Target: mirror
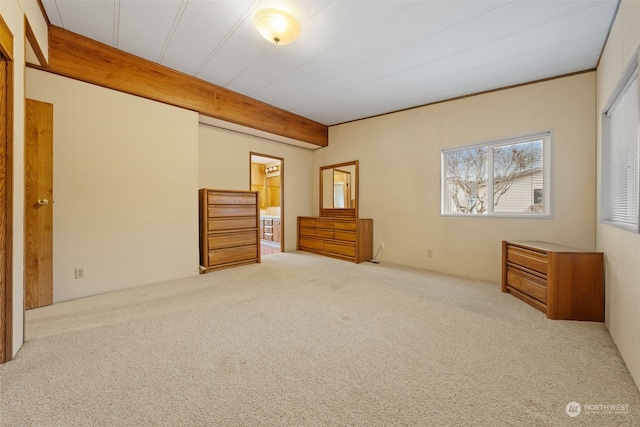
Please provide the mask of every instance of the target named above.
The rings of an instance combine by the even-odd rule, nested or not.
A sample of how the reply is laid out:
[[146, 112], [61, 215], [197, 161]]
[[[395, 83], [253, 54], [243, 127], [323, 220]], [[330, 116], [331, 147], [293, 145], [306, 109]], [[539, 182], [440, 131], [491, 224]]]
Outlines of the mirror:
[[358, 196], [358, 160], [339, 164], [320, 167], [320, 216], [335, 216], [353, 218], [357, 218]]

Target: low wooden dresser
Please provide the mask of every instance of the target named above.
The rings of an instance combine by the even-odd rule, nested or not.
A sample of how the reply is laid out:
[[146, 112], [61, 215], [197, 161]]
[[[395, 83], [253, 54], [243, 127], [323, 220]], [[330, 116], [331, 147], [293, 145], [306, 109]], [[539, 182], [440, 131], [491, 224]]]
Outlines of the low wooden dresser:
[[200, 258], [201, 269], [207, 272], [217, 269], [260, 262], [259, 231], [259, 207], [258, 192], [199, 189]]
[[604, 322], [604, 253], [583, 250], [551, 243], [534, 241], [502, 241], [502, 291], [507, 292], [545, 313], [548, 319], [593, 321]]
[[373, 219], [313, 217], [298, 217], [298, 249], [353, 262], [360, 263], [371, 259], [373, 250]]

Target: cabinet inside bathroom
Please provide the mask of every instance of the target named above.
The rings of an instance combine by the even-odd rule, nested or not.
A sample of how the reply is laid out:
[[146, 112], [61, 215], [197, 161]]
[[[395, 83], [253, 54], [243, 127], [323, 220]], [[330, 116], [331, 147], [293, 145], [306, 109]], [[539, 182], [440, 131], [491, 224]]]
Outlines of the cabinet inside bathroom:
[[260, 217], [260, 238], [264, 240], [275, 242], [281, 242], [281, 219], [278, 217]]
[[281, 201], [282, 180], [281, 175], [281, 171], [282, 165], [280, 160], [256, 155], [251, 155], [251, 190], [259, 192], [260, 206], [260, 225], [259, 236], [263, 246], [278, 247], [282, 240]]

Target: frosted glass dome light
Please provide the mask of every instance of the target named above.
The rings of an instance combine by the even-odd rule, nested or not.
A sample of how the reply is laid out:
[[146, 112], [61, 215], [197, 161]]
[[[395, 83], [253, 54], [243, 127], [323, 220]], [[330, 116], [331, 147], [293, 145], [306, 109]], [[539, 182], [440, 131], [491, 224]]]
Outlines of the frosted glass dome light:
[[277, 9], [267, 8], [257, 12], [254, 17], [254, 22], [259, 32], [264, 38], [272, 43], [279, 45], [286, 45], [291, 43], [297, 39], [301, 33], [301, 29], [300, 25], [293, 16], [283, 11]]

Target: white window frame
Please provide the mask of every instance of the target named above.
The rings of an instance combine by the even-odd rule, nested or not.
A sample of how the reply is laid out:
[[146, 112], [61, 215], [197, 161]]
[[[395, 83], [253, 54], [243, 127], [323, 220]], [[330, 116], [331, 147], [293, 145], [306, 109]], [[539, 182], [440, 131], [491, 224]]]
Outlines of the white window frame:
[[[441, 184], [441, 216], [448, 217], [498, 217], [540, 219], [548, 219], [553, 217], [552, 190], [552, 146], [553, 132], [550, 130], [541, 132], [474, 144], [449, 148], [441, 150], [441, 172], [440, 176]], [[486, 147], [487, 151], [487, 188], [494, 188], [493, 149], [497, 147], [522, 143], [537, 140], [543, 140], [543, 194], [545, 211], [541, 213], [531, 212], [494, 212], [494, 191], [487, 191], [487, 212], [482, 214], [472, 213], [458, 213], [446, 212], [447, 201], [447, 193], [446, 166], [445, 159], [447, 153], [477, 148]]]
[[[600, 222], [636, 233], [640, 233], [640, 182], [638, 182], [638, 170], [640, 166], [640, 138], [619, 141], [623, 143], [635, 144], [636, 157], [632, 157], [632, 165], [627, 165], [631, 170], [629, 179], [634, 182], [627, 181], [628, 187], [616, 189], [625, 191], [624, 201], [628, 199], [631, 192], [635, 198], [635, 211], [627, 211], [623, 218], [614, 212], [614, 206], [623, 200], [615, 200], [617, 194], [614, 190], [614, 172], [623, 162], [620, 157], [630, 158], [627, 156], [616, 157], [613, 152], [612, 142], [612, 112], [615, 112], [620, 102], [625, 96], [633, 96], [629, 91], [631, 84], [638, 79], [639, 61], [638, 49], [624, 72], [602, 112], [602, 126], [601, 179]], [[636, 108], [640, 109], [640, 95], [637, 91], [635, 99], [631, 98], [630, 102], [637, 101]], [[622, 121], [622, 130], [629, 130], [632, 126], [628, 121]], [[640, 122], [640, 118], [636, 118], [636, 123]], [[634, 209], [633, 202], [629, 208]]]

